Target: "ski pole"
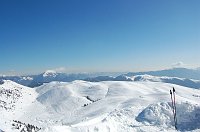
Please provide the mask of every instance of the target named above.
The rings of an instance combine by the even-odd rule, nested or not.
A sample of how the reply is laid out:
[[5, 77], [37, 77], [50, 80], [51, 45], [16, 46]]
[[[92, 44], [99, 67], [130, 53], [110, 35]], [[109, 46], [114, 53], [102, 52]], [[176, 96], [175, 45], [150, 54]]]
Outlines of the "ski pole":
[[175, 88], [173, 86], [173, 90], [174, 104], [174, 115], [175, 127], [177, 131], [177, 123], [176, 110], [176, 103], [175, 92]]
[[174, 102], [172, 90], [170, 90], [171, 99], [172, 103], [172, 110], [174, 119], [174, 123], [175, 129], [177, 129], [176, 125], [175, 114], [175, 103]]
[[174, 105], [172, 95], [172, 91], [170, 90], [171, 99], [172, 103], [172, 107], [173, 111], [172, 109], [173, 113], [173, 117], [174, 115]]

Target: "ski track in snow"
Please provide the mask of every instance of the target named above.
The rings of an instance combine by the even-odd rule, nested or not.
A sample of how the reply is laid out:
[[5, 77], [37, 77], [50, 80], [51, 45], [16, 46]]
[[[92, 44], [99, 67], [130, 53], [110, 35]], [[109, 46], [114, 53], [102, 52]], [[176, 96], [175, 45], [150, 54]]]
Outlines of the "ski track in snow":
[[[18, 132], [19, 130], [12, 127], [13, 120], [15, 120], [40, 127], [42, 132], [130, 132], [134, 131], [139, 132], [146, 132], [150, 131], [154, 132], [159, 131], [175, 131], [174, 128], [173, 116], [171, 102], [169, 91], [174, 86], [176, 90], [177, 111], [178, 127], [179, 131], [192, 131], [196, 132], [200, 131], [200, 90], [161, 82], [138, 82], [116, 81], [94, 82], [79, 81], [79, 80], [71, 82], [53, 82], [45, 84], [36, 88], [29, 88], [7, 80], [2, 84], [0, 86], [0, 90], [14, 91], [18, 90], [20, 96], [14, 99], [6, 96], [11, 96], [1, 92], [0, 99], [0, 105], [5, 105], [5, 108], [0, 106], [0, 130], [3, 130], [7, 132]], [[13, 100], [15, 101], [11, 111], [6, 108]]]

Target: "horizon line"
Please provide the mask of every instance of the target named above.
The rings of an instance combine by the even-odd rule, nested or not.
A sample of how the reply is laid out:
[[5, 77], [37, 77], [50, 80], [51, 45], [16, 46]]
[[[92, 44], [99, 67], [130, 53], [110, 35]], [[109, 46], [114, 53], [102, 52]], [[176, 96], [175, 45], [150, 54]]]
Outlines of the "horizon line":
[[27, 72], [24, 73], [22, 72], [11, 70], [12, 71], [2, 72], [0, 74], [0, 76], [30, 76], [34, 75], [43, 74], [46, 72], [51, 71], [56, 73], [71, 74], [104, 74], [108, 73], [112, 74], [117, 73], [128, 73], [147, 72], [160, 71], [164, 70], [177, 69], [187, 69], [196, 70], [200, 69], [200, 67], [172, 67], [170, 68], [155, 69], [149, 70], [135, 70], [119, 71], [89, 71], [91, 72], [87, 71], [57, 71], [53, 69], [49, 69], [41, 71], [35, 72], [31, 72], [33, 73], [29, 72], [29, 73]]

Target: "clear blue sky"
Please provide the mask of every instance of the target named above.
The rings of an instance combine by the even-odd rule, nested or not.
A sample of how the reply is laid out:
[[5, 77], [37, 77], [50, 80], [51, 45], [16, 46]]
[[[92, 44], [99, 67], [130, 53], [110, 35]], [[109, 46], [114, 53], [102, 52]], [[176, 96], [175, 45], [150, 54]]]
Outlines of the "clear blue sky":
[[196, 67], [200, 65], [200, 0], [53, 0], [0, 0], [0, 51], [1, 55], [0, 68], [0, 73], [3, 73], [14, 70], [21, 73], [33, 72], [39, 72], [46, 69], [51, 69], [61, 67], [65, 67], [67, 71], [95, 72], [96, 71], [134, 71], [162, 69], [171, 66], [171, 64], [181, 61], [188, 65]]

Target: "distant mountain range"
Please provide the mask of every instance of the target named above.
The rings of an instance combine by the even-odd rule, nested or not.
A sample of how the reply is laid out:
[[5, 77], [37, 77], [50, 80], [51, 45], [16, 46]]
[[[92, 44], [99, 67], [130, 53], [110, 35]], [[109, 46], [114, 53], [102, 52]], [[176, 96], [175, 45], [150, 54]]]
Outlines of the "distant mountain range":
[[123, 73], [107, 73], [103, 72], [97, 73], [72, 73], [74, 74], [60, 73], [52, 70], [48, 70], [43, 73], [37, 75], [33, 75], [15, 76], [6, 76], [4, 75], [0, 76], [0, 83], [2, 79], [3, 80], [10, 80], [22, 85], [32, 87], [34, 87], [42, 85], [44, 83], [48, 83], [54, 81], [66, 82], [70, 82], [76, 80], [83, 80], [87, 78], [92, 78], [94, 77], [108, 75], [113, 76], [117, 76]]
[[15, 82], [26, 86], [33, 87], [39, 86], [43, 84], [44, 83], [48, 83], [54, 81], [66, 82], [70, 82], [76, 80], [83, 80], [92, 82], [107, 81], [144, 81], [163, 82], [177, 84], [183, 86], [194, 88], [200, 88], [200, 81], [196, 81], [200, 79], [200, 70], [199, 68], [195, 69], [177, 68], [172, 68], [174, 69], [162, 70], [158, 71], [140, 72], [132, 72], [124, 74], [116, 73], [102, 73], [90, 74], [86, 73], [72, 74], [60, 73], [50, 70], [38, 75], [20, 76], [0, 76], [0, 83], [2, 79], [3, 80], [11, 80]]
[[147, 74], [148, 75], [157, 76], [161, 76], [176, 77], [182, 78], [193, 79], [200, 80], [200, 68], [193, 69], [181, 68], [174, 68], [172, 69], [162, 70], [156, 71], [140, 72], [131, 72], [124, 75], [128, 76], [143, 75]]
[[104, 76], [100, 76], [98, 77], [85, 79], [85, 81], [95, 82], [108, 81], [142, 81], [157, 82], [161, 82], [175, 84], [182, 86], [198, 89], [200, 89], [200, 80], [188, 79], [185, 78], [171, 77], [162, 76], [162, 77], [147, 75], [138, 75], [130, 77], [123, 75], [121, 75], [117, 77]]

